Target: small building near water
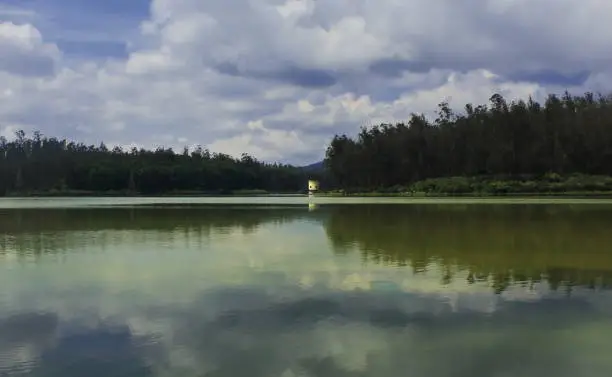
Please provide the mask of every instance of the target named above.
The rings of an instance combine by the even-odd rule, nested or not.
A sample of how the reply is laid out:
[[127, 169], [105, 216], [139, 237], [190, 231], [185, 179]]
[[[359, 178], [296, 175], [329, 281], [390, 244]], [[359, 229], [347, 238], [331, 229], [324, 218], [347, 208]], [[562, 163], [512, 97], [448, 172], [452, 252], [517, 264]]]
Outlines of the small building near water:
[[319, 190], [319, 181], [313, 180], [309, 180], [308, 183], [308, 193], [311, 194]]

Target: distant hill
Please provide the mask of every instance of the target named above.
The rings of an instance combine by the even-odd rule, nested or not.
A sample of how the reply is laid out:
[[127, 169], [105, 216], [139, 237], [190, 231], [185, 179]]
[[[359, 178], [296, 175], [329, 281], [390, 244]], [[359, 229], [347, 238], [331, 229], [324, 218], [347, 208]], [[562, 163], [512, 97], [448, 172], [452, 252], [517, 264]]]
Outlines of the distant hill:
[[319, 171], [324, 169], [324, 162], [322, 161], [320, 161], [318, 162], [304, 166], [301, 168], [307, 171]]

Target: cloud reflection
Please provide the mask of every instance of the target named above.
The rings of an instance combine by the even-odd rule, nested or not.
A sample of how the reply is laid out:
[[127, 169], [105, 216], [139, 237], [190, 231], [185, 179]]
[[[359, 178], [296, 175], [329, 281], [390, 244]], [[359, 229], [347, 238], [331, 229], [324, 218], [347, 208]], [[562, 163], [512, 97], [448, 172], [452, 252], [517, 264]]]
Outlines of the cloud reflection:
[[[283, 299], [259, 289], [225, 289], [204, 293], [189, 306], [169, 308], [159, 317], [159, 311], [143, 309], [137, 313], [143, 321], [169, 320], [168, 333], [145, 336], [135, 335], [119, 317], [110, 322], [89, 317], [89, 325], [51, 319], [59, 317], [48, 313], [40, 317], [26, 313], [1, 322], [3, 331], [10, 325], [13, 334], [23, 335], [2, 338], [33, 344], [38, 351], [33, 374], [45, 376], [147, 376], [168, 375], [207, 376], [391, 376], [407, 370], [417, 376], [468, 376], [475, 375], [499, 376], [539, 372], [565, 376], [573, 375], [594, 376], [590, 371], [612, 366], [610, 360], [599, 356], [611, 342], [601, 333], [595, 334], [587, 328], [597, 326], [600, 331], [612, 330], [607, 318], [585, 300], [570, 298], [546, 299], [534, 303], [503, 301], [494, 313], [482, 313], [461, 306], [455, 307], [435, 296], [365, 291], [351, 293], [331, 291], [314, 294], [307, 290], [294, 290], [292, 298]], [[35, 336], [27, 336], [29, 325], [39, 326]], [[578, 367], [586, 360], [592, 363], [586, 370]]]
[[[323, 206], [313, 211], [303, 208], [270, 210], [194, 209], [150, 209], [122, 210], [49, 212], [50, 224], [22, 214], [22, 225], [8, 229], [5, 255], [39, 255], [35, 261], [0, 264], [0, 374], [48, 376], [322, 376], [393, 376], [406, 374], [431, 377], [533, 375], [598, 376], [612, 368], [607, 352], [612, 346], [610, 316], [612, 312], [612, 292], [605, 289], [612, 265], [604, 251], [609, 240], [609, 212], [552, 208], [481, 208], [403, 207], [397, 210], [366, 206], [344, 207]], [[78, 237], [94, 237], [96, 230], [113, 243], [81, 242]]]

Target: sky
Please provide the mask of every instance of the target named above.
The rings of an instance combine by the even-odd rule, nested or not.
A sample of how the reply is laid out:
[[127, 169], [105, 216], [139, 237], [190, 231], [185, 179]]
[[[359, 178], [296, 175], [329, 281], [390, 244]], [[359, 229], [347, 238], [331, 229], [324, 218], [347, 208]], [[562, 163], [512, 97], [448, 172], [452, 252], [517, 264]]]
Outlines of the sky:
[[441, 101], [447, 101], [458, 111], [467, 103], [484, 104], [493, 93], [500, 93], [509, 100], [531, 96], [541, 100], [549, 93], [609, 92], [612, 87], [612, 1], [603, 0], [160, 0], [0, 0], [0, 136], [12, 138], [16, 130], [41, 130], [42, 134], [97, 144], [152, 148], [163, 146], [177, 149], [199, 145], [238, 157], [244, 151], [263, 161], [307, 164], [321, 160], [334, 134], [355, 135], [362, 126], [407, 120], [412, 112], [431, 114]]

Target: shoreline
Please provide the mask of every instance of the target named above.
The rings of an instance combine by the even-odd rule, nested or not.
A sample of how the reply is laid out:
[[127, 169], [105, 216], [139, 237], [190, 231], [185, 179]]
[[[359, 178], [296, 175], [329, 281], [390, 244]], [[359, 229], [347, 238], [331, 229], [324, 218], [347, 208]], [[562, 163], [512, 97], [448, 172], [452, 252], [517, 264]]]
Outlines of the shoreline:
[[69, 191], [39, 192], [25, 192], [21, 193], [17, 192], [8, 194], [0, 197], [1, 198], [46, 198], [61, 197], [80, 198], [103, 197], [113, 198], [114, 197], [132, 197], [136, 198], [157, 197], [238, 197], [243, 196], [248, 197], [271, 196], [306, 196], [306, 194], [296, 193], [271, 193], [260, 190], [238, 190], [230, 192], [186, 191], [181, 191], [162, 193], [155, 193], [147, 194], [143, 193], [125, 192], [88, 191], [77, 191], [67, 190]]
[[[509, 199], [548, 198], [591, 198], [612, 199], [612, 191], [570, 191], [566, 192], [556, 192], [544, 193], [540, 192], [528, 193], [460, 193], [455, 194], [435, 193], [392, 193], [370, 192], [341, 193], [337, 192], [320, 192], [315, 194], [313, 198], [394, 198], [417, 199], [494, 199], [505, 198]], [[309, 198], [308, 194], [304, 193], [250, 193], [244, 192], [222, 193], [195, 193], [191, 192], [185, 193], [180, 192], [172, 193], [147, 194], [95, 192], [82, 193], [64, 192], [39, 192], [21, 194], [15, 193], [0, 197], [7, 199], [32, 198], [154, 198], [204, 198], [259, 197], [300, 197]]]
[[350, 193], [346, 194], [334, 192], [320, 193], [316, 194], [317, 197], [326, 197], [330, 198], [337, 197], [362, 197], [366, 198], [371, 197], [381, 197], [404, 198], [424, 199], [429, 198], [435, 199], [444, 198], [476, 198], [480, 199], [493, 198], [552, 198], [556, 197], [565, 198], [579, 198], [583, 197], [594, 198], [603, 198], [608, 199], [612, 198], [612, 191], [597, 192], [591, 191], [585, 191], [581, 192], [577, 191], [568, 192], [556, 192], [544, 193], [540, 192], [526, 193], [509, 193], [505, 194], [497, 193], [463, 193], [459, 194], [431, 193], [386, 193], [372, 192]]

